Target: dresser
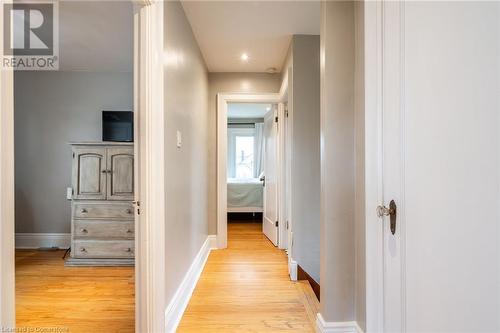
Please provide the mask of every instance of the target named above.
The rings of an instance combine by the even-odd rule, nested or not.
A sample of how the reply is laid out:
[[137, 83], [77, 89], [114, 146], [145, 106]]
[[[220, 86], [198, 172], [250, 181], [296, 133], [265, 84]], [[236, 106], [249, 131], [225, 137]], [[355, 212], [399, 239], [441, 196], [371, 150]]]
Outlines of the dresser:
[[132, 143], [115, 143], [104, 142], [100, 143], [71, 143], [72, 155], [71, 245], [70, 255], [66, 261], [66, 266], [129, 266], [134, 264], [134, 246], [135, 232], [134, 228], [135, 210], [133, 203], [134, 197], [134, 148]]

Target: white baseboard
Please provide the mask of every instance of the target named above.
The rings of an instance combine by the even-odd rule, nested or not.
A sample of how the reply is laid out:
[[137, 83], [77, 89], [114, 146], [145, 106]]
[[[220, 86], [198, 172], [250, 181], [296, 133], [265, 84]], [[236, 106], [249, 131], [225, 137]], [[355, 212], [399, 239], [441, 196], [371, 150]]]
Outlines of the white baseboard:
[[175, 332], [179, 324], [200, 276], [202, 272], [211, 250], [217, 248], [217, 240], [215, 235], [209, 235], [195, 258], [165, 312], [165, 324], [166, 328], [165, 332], [170, 333]]
[[353, 321], [345, 322], [326, 322], [320, 313], [318, 313], [316, 323], [316, 331], [319, 333], [363, 333], [357, 322]]
[[71, 241], [71, 234], [67, 233], [15, 233], [15, 249], [31, 249], [46, 248], [57, 247], [62, 249], [66, 249], [70, 247]]
[[296, 261], [291, 258], [289, 261], [289, 271], [290, 279], [293, 281], [297, 281], [297, 277], [298, 265]]

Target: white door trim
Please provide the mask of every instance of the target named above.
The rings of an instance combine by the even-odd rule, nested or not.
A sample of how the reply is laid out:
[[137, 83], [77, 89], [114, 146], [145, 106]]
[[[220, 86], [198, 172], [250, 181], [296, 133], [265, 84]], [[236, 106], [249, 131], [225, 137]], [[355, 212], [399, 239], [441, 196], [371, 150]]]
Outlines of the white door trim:
[[165, 252], [161, 250], [165, 244], [165, 200], [164, 181], [165, 177], [164, 140], [164, 87], [162, 63], [164, 27], [163, 20], [163, 1], [142, 0], [136, 11], [135, 19], [138, 44], [136, 44], [136, 85], [135, 102], [138, 112], [138, 121], [136, 125], [139, 135], [139, 139], [136, 146], [139, 162], [138, 166], [139, 190], [136, 194], [136, 200], [140, 201], [140, 215], [136, 215], [136, 287], [136, 332], [160, 332], [165, 330], [165, 312], [166, 306], [164, 288], [166, 278], [165, 273]]
[[278, 189], [278, 213], [280, 224], [278, 231], [278, 249], [290, 250], [291, 245], [289, 239], [290, 227], [290, 209], [289, 194], [291, 190], [290, 182], [287, 178], [290, 166], [290, 161], [288, 158], [291, 151], [291, 139], [289, 130], [292, 119], [288, 117], [288, 113], [285, 108], [285, 102], [288, 107], [292, 103], [288, 103], [290, 94], [289, 83], [289, 70], [285, 70], [285, 72], [279, 92], [280, 100], [278, 107], [278, 117], [280, 121], [278, 123], [278, 150], [277, 155]]
[[284, 102], [282, 100], [278, 105], [278, 120], [277, 141], [278, 139], [277, 150], [276, 168], [277, 172], [277, 187], [278, 211], [279, 223], [282, 227], [279, 226], [278, 233], [278, 249], [287, 249], [288, 245], [287, 214], [286, 210], [288, 205], [286, 194], [287, 190], [286, 173], [286, 154], [288, 139], [286, 135], [287, 127], [286, 128], [287, 122]]
[[267, 94], [225, 94], [217, 94], [217, 245], [219, 249], [227, 248], [227, 104], [240, 102], [243, 103], [247, 102], [260, 103], [279, 103], [281, 99], [281, 95], [277, 93]]
[[380, 174], [382, 169], [380, 164], [381, 158], [380, 141], [382, 118], [381, 120], [382, 98], [381, 84], [382, 76], [382, 3], [366, 1], [364, 13], [365, 17], [364, 27], [365, 41], [365, 152], [366, 231], [366, 331], [383, 332], [383, 258], [382, 245], [380, 241], [383, 231], [378, 218], [375, 213], [378, 205], [382, 199]]
[[[14, 212], [15, 208], [14, 203], [15, 194], [14, 173], [14, 94], [13, 71], [6, 69], [0, 69], [0, 179], [0, 279], [0, 327], [11, 328], [15, 327], [15, 258], [14, 241], [15, 237], [14, 232]], [[3, 19], [4, 15], [3, 10], [3, 5], [4, 1], [0, 1], [0, 45], [3, 45]]]
[[[402, 115], [402, 135], [404, 141], [404, 12], [404, 3], [386, 3], [382, 1], [364, 1], [365, 71], [365, 165], [366, 221], [366, 331], [374, 331], [381, 332], [385, 330], [384, 315], [384, 273], [383, 228], [389, 227], [376, 216], [376, 209], [379, 204], [384, 204], [392, 198], [384, 198], [383, 183], [383, 130], [384, 104], [390, 101], [399, 101]], [[398, 227], [401, 233], [401, 246], [402, 330], [405, 331], [405, 254], [404, 201], [404, 181], [402, 183], [400, 205], [398, 209]], [[392, 89], [386, 91], [384, 87], [387, 83], [384, 79], [388, 73], [399, 77], [399, 82], [392, 82]], [[391, 64], [391, 59], [399, 58], [400, 66], [387, 67], [383, 64]], [[402, 155], [402, 178], [404, 179], [404, 142], [401, 147]], [[385, 43], [390, 36], [392, 43]]]

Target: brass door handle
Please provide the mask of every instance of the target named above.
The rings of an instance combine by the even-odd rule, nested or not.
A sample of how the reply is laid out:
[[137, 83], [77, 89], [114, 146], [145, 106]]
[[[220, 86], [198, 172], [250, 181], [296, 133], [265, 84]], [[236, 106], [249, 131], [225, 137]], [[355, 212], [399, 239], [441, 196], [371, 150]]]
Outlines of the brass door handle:
[[394, 200], [391, 200], [389, 206], [390, 207], [387, 207], [383, 205], [379, 205], [377, 208], [377, 215], [380, 219], [381, 218], [385, 216], [389, 216], [390, 218], [390, 229], [392, 234], [394, 235], [396, 230], [397, 207]]

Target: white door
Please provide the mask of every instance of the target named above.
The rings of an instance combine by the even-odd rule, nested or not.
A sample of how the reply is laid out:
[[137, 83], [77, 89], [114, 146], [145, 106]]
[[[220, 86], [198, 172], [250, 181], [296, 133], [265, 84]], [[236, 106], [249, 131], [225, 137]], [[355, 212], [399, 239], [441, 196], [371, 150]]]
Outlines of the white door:
[[273, 106], [273, 110], [267, 114], [264, 120], [264, 172], [265, 177], [264, 186], [264, 199], [263, 222], [263, 232], [276, 247], [278, 243], [278, 229], [277, 224], [278, 220], [277, 179], [277, 123], [275, 119], [277, 115], [277, 110], [276, 106]]
[[[386, 214], [377, 223], [382, 260], [379, 267], [381, 278], [382, 332], [451, 332], [462, 331], [499, 332], [500, 295], [499, 274], [500, 258], [498, 224], [500, 213], [498, 208], [500, 175], [499, 105], [498, 100], [500, 64], [497, 51], [500, 43], [499, 17], [500, 5], [494, 2], [382, 2], [380, 38], [381, 54], [380, 71], [378, 135], [379, 204], [387, 209], [377, 211]], [[392, 229], [390, 204], [392, 199], [397, 207]]]

